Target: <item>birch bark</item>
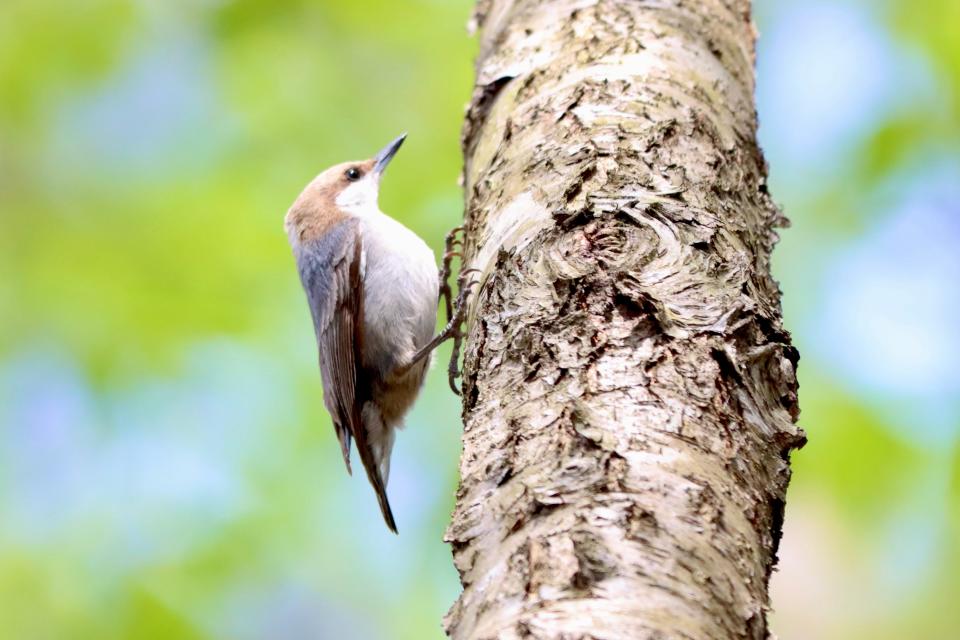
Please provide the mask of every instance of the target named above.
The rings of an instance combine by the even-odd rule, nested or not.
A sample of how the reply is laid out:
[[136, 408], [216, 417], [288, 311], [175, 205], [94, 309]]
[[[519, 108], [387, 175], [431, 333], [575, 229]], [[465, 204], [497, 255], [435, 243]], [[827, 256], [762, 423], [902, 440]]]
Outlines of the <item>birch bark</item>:
[[780, 534], [791, 451], [805, 441], [797, 417], [796, 351], [782, 326], [778, 286], [770, 274], [770, 253], [785, 220], [767, 193], [765, 164], [757, 143], [753, 94], [754, 32], [747, 0], [479, 0], [474, 17], [481, 37], [476, 86], [463, 131], [468, 265], [479, 270], [481, 283], [471, 311], [464, 380], [464, 444], [457, 504], [447, 536], [465, 590], [444, 621], [449, 636], [458, 640], [513, 639], [766, 638], [769, 582]]

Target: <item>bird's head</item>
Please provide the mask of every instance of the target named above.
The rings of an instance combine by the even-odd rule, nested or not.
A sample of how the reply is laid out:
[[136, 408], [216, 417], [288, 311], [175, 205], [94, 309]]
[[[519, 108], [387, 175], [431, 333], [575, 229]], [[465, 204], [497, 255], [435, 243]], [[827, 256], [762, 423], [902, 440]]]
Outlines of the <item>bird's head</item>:
[[391, 142], [373, 157], [366, 160], [341, 163], [328, 168], [310, 182], [287, 213], [286, 224], [289, 232], [296, 232], [302, 237], [322, 232], [325, 228], [347, 215], [364, 216], [379, 212], [378, 201], [380, 180], [386, 168], [405, 140], [406, 134], [402, 134]]

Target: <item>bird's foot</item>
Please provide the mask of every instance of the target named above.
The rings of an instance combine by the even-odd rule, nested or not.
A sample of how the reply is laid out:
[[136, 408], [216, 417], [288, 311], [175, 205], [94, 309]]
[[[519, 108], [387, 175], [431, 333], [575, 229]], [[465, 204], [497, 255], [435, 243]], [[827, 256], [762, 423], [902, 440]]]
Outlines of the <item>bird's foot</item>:
[[448, 368], [448, 382], [454, 393], [460, 395], [455, 382], [461, 373], [458, 367], [459, 356], [465, 334], [462, 326], [466, 318], [469, 296], [478, 281], [469, 279], [471, 275], [479, 271], [475, 269], [464, 269], [457, 276], [458, 295], [454, 299], [449, 281], [452, 270], [451, 264], [454, 257], [462, 257], [463, 238], [456, 235], [464, 231], [464, 227], [456, 227], [446, 236], [445, 251], [439, 275], [440, 283], [439, 296], [444, 302], [448, 320], [445, 328], [427, 344], [419, 349], [409, 362], [397, 369], [395, 373], [401, 375], [405, 373], [447, 339], [454, 338], [453, 350]]

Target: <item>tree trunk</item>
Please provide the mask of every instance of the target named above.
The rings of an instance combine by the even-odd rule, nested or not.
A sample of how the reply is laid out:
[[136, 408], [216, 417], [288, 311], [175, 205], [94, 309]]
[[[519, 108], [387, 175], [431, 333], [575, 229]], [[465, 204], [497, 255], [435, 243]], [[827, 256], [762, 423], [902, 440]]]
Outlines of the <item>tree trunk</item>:
[[457, 640], [508, 639], [766, 638], [769, 581], [781, 529], [790, 452], [805, 440], [797, 426], [796, 352], [781, 324], [778, 284], [771, 277], [768, 257], [785, 220], [767, 194], [765, 164], [757, 144], [753, 89], [754, 30], [747, 0], [480, 0], [474, 16], [481, 35], [476, 86], [464, 128], [467, 264], [480, 270], [465, 358], [463, 455], [456, 509], [447, 534], [465, 590], [444, 621], [449, 635]]

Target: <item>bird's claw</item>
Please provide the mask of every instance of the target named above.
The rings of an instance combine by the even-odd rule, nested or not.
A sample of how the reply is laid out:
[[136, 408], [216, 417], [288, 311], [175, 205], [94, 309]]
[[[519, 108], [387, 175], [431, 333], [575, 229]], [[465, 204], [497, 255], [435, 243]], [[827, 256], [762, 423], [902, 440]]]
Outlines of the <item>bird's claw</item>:
[[461, 372], [458, 365], [463, 340], [465, 336], [462, 326], [466, 316], [468, 298], [479, 281], [473, 279], [467, 284], [466, 279], [473, 273], [477, 273], [478, 269], [468, 269], [459, 273], [458, 284], [459, 289], [457, 298], [454, 304], [455, 314], [450, 323], [452, 327], [451, 336], [454, 340], [451, 356], [448, 366], [448, 382], [451, 389], [457, 396], [461, 395], [456, 383], [457, 378], [461, 377]]
[[441, 335], [441, 339], [453, 338], [454, 342], [450, 361], [448, 367], [448, 381], [451, 389], [455, 394], [461, 395], [455, 380], [462, 375], [458, 365], [460, 352], [465, 334], [462, 327], [466, 317], [468, 299], [474, 287], [479, 283], [475, 280], [468, 280], [472, 274], [480, 273], [476, 268], [461, 269], [457, 277], [458, 294], [455, 298], [449, 281], [452, 271], [452, 259], [459, 258], [462, 262], [465, 239], [462, 235], [466, 227], [460, 226], [450, 230], [445, 239], [445, 249], [439, 274], [439, 298], [443, 299], [448, 323]]

